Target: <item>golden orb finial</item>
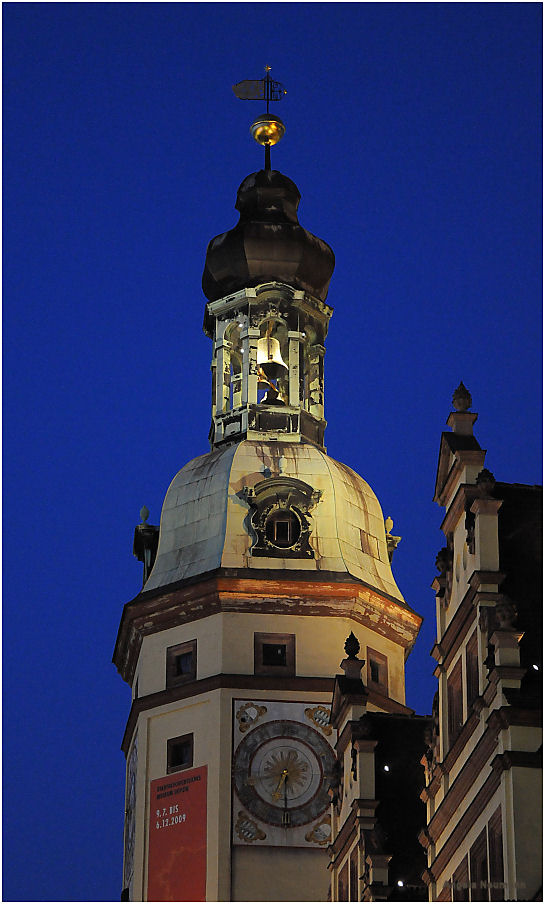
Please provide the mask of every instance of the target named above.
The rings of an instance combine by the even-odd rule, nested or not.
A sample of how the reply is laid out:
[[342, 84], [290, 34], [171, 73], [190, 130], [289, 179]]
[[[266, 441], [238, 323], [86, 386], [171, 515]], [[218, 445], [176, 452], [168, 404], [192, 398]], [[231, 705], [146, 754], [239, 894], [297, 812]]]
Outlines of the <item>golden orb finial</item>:
[[269, 113], [264, 113], [257, 117], [251, 124], [250, 129], [252, 136], [258, 144], [271, 146], [276, 144], [285, 135], [285, 125], [279, 117]]

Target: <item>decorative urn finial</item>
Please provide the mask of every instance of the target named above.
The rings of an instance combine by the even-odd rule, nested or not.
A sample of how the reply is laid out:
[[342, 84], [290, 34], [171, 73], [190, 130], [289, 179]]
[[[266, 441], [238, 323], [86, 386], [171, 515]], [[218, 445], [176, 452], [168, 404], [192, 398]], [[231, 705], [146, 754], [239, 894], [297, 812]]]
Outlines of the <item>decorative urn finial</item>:
[[357, 638], [352, 631], [344, 644], [344, 649], [348, 657], [343, 659], [340, 665], [345, 674], [346, 678], [352, 679], [361, 680], [361, 670], [365, 664], [365, 660], [359, 659], [358, 654], [360, 650], [360, 644]]
[[344, 649], [349, 659], [353, 660], [357, 658], [357, 654], [359, 653], [360, 649], [360, 644], [356, 636], [351, 632], [344, 645]]
[[147, 507], [145, 505], [141, 508], [140, 512], [141, 524], [145, 524], [146, 523], [148, 518], [149, 518], [150, 513]]
[[476, 484], [483, 496], [490, 496], [496, 482], [494, 475], [489, 469], [483, 468], [476, 477]]
[[454, 393], [452, 399], [452, 403], [455, 410], [459, 412], [465, 412], [472, 406], [472, 399], [471, 395], [465, 386], [462, 381], [461, 381]]

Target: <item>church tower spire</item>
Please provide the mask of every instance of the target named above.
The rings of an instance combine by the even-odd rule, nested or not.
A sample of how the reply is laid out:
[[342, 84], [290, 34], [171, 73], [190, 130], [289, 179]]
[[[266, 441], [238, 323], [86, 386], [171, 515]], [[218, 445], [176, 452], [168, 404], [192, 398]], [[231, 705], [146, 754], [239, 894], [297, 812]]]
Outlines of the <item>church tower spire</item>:
[[[334, 267], [334, 253], [328, 244], [302, 227], [298, 220], [299, 190], [291, 179], [270, 167], [270, 154], [263, 169], [246, 177], [238, 189], [236, 207], [240, 215], [238, 225], [212, 239], [207, 248], [202, 284], [207, 301], [203, 328], [213, 342], [211, 447], [216, 448], [244, 439], [261, 439], [274, 432], [289, 442], [310, 441], [322, 449], [326, 423], [324, 415], [324, 345], [332, 310], [325, 301]], [[284, 124], [269, 112], [269, 101], [281, 98], [282, 86], [270, 80], [268, 70], [266, 80], [240, 83], [234, 87], [238, 96], [267, 99], [267, 112], [252, 122], [251, 133], [267, 150], [284, 134]]]
[[[398, 539], [391, 536], [376, 495], [360, 476], [324, 453], [324, 352], [331, 309], [326, 300], [335, 260], [331, 247], [298, 224], [299, 189], [288, 177], [269, 167], [265, 168], [245, 177], [237, 193], [238, 224], [208, 244], [202, 283], [206, 301], [204, 329], [213, 342], [211, 451], [188, 462], [173, 478], [163, 502], [159, 531], [143, 519], [135, 534], [134, 551], [145, 564], [144, 587], [124, 608], [114, 654], [119, 671], [132, 688], [132, 705], [123, 741], [127, 762], [124, 893], [128, 900], [327, 900], [330, 881], [328, 849], [334, 827], [328, 791], [345, 749], [336, 752], [331, 700], [340, 646], [353, 630], [366, 664], [367, 704], [380, 712], [410, 713], [405, 705], [404, 664], [422, 620], [406, 603], [392, 575], [391, 558]], [[361, 876], [365, 867], [362, 857], [355, 867]]]

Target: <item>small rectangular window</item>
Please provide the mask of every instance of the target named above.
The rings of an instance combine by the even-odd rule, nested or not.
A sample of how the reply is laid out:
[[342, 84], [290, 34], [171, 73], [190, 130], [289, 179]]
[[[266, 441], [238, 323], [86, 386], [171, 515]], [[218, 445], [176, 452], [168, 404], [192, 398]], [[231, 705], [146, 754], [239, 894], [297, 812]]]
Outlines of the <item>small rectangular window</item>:
[[263, 664], [266, 666], [285, 666], [287, 658], [287, 649], [286, 644], [270, 644], [264, 643], [262, 648], [263, 654]]
[[359, 871], [358, 868], [358, 849], [356, 846], [352, 851], [349, 858], [350, 876], [350, 891], [349, 895], [350, 901], [359, 901], [358, 888]]
[[452, 879], [452, 901], [469, 901], [469, 878], [468, 861], [466, 855], [454, 873]]
[[385, 655], [368, 647], [367, 650], [367, 683], [369, 688], [375, 690], [384, 695], [388, 696], [388, 661]]
[[460, 657], [447, 679], [448, 730], [448, 738], [449, 746], [451, 748], [460, 733], [463, 723], [462, 690], [462, 663]]
[[291, 543], [291, 522], [287, 519], [281, 519], [277, 518], [274, 522], [274, 540], [282, 545]]
[[183, 675], [187, 675], [192, 672], [193, 666], [193, 656], [192, 652], [186, 652], [180, 654], [175, 657], [175, 670], [177, 676]]
[[348, 860], [342, 868], [339, 873], [338, 878], [338, 895], [337, 900], [341, 902], [349, 900], [348, 871]]
[[254, 635], [254, 674], [288, 676], [295, 676], [295, 634], [256, 633]]
[[479, 693], [479, 678], [478, 657], [477, 634], [475, 631], [466, 647], [466, 681], [467, 717], [471, 714], [473, 704], [477, 698]]
[[188, 734], [167, 740], [167, 773], [171, 773], [189, 768], [193, 765], [193, 734]]
[[486, 831], [484, 828], [478, 838], [472, 846], [469, 853], [470, 865], [471, 895], [471, 901], [485, 901], [489, 900], [488, 889], [489, 885], [488, 878], [487, 844], [486, 837]]
[[196, 676], [197, 642], [196, 639], [167, 648], [166, 655], [166, 688], [173, 687], [195, 680]]
[[505, 900], [506, 888], [504, 881], [503, 851], [501, 806], [497, 808], [488, 825], [488, 840], [490, 864], [490, 899], [493, 901], [501, 901]]

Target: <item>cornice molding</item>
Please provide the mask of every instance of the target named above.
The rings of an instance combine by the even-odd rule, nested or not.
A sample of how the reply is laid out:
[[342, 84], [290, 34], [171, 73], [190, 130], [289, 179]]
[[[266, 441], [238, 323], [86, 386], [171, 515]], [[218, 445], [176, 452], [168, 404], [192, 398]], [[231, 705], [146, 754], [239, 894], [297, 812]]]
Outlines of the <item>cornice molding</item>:
[[[349, 618], [402, 646], [409, 654], [423, 619], [405, 604], [343, 574], [321, 572], [317, 576], [310, 572], [270, 571], [241, 575], [238, 568], [227, 573], [225, 569], [204, 576], [202, 580], [172, 585], [158, 593], [142, 593], [125, 605], [114, 652], [113, 660], [124, 680], [132, 684], [143, 637], [178, 625], [196, 621], [221, 612]], [[377, 610], [383, 614], [377, 619]]]
[[443, 668], [448, 668], [459, 648], [469, 628], [472, 612], [476, 612], [477, 606], [485, 604], [493, 607], [499, 596], [499, 591], [483, 591], [478, 588], [484, 585], [494, 584], [499, 588], [505, 577], [504, 573], [496, 572], [474, 571], [468, 581], [469, 586], [454, 615], [447, 627], [442, 637], [437, 640], [432, 649], [431, 654]]
[[219, 674], [167, 689], [133, 700], [121, 746], [126, 757], [135, 730], [139, 715], [150, 710], [223, 688], [250, 691], [279, 691], [310, 692], [331, 696], [333, 687], [333, 679], [325, 677], [283, 677], [236, 674]]
[[471, 828], [475, 824], [500, 784], [501, 779], [499, 771], [493, 771], [453, 830], [433, 862], [428, 868], [424, 875], [427, 882], [436, 882], [451, 859], [459, 849]]
[[444, 480], [442, 487], [436, 492], [435, 499], [441, 506], [446, 506], [448, 499], [454, 491], [456, 482], [466, 465], [475, 464], [484, 464], [486, 454], [486, 450], [478, 449], [470, 450], [457, 450], [453, 452], [454, 460]]
[[[491, 757], [494, 751], [500, 731], [512, 725], [519, 725], [537, 727], [541, 724], [541, 711], [523, 710], [517, 707], [504, 706], [492, 712], [488, 719], [486, 730], [469, 756], [457, 777], [450, 787], [427, 827], [428, 834], [433, 843], [437, 843], [446, 826]], [[448, 772], [458, 757], [454, 747], [442, 764], [437, 764], [441, 771]], [[433, 781], [425, 788], [430, 797], [434, 797], [434, 789], [438, 782], [438, 776], [434, 774]], [[453, 757], [452, 763], [448, 762], [451, 752]], [[473, 715], [467, 724], [473, 720]]]
[[444, 518], [440, 526], [441, 531], [446, 535], [453, 530], [455, 524], [459, 519], [460, 515], [466, 510], [467, 502], [469, 500], [473, 501], [480, 493], [479, 487], [474, 484], [468, 484], [464, 483], [459, 486], [457, 491], [449, 506]]
[[428, 825], [428, 833], [434, 844], [437, 842], [448, 823], [477, 779], [494, 751], [497, 740], [498, 731], [489, 727], [485, 732], [463, 766]]
[[[355, 798], [352, 802], [350, 810], [341, 829], [339, 831], [334, 841], [328, 846], [328, 850], [331, 860], [330, 868], [334, 867], [342, 861], [350, 846], [356, 838], [359, 825], [363, 822], [371, 821], [376, 825], [376, 818], [375, 814], [380, 802], [378, 799], [371, 799]], [[366, 813], [360, 814], [363, 809]]]

